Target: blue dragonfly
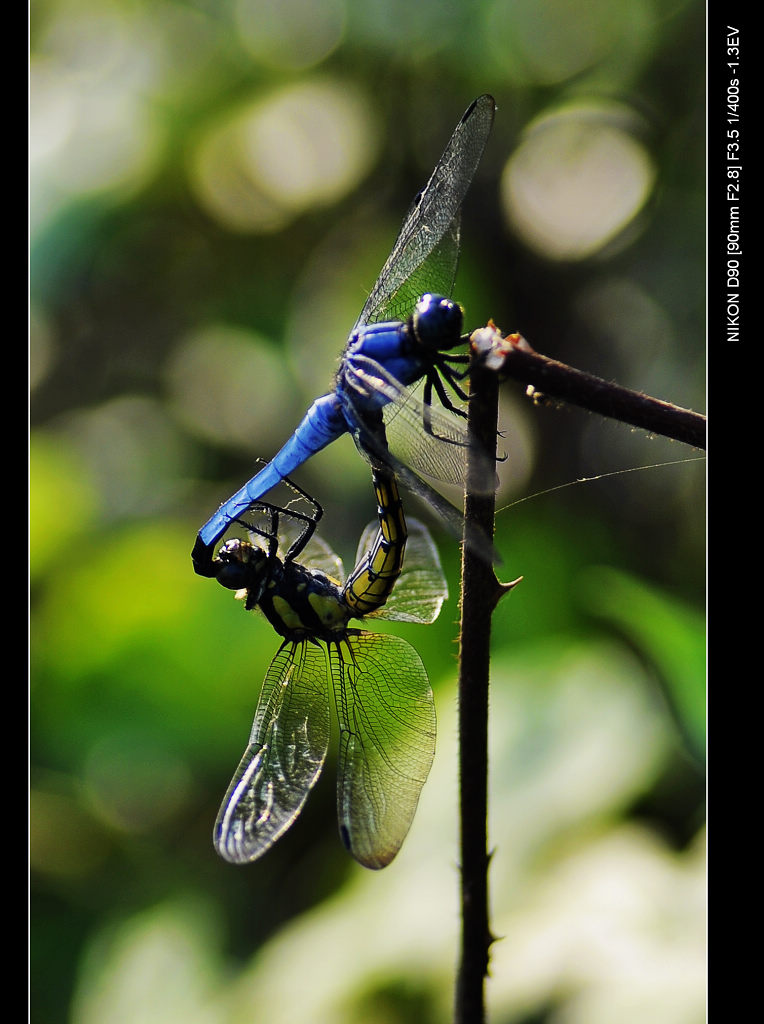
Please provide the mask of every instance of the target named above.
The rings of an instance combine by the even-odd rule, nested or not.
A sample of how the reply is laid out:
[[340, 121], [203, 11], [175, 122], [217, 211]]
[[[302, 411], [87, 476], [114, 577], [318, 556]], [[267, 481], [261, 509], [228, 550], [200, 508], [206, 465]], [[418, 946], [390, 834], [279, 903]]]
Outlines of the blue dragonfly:
[[[434, 545], [425, 527], [413, 519], [407, 525], [393, 475], [380, 471], [372, 473], [378, 502], [378, 523], [371, 523], [360, 538], [356, 567], [343, 583], [342, 562], [313, 532], [321, 513], [319, 504], [295, 487], [314, 506], [311, 515], [261, 502], [251, 506], [243, 523], [250, 529], [250, 541], [232, 537], [223, 544], [213, 562], [217, 580], [244, 600], [246, 609], [259, 608], [284, 639], [265, 676], [248, 745], [222, 803], [212, 836], [217, 853], [234, 864], [250, 863], [264, 854], [296, 820], [320, 774], [327, 754], [330, 732], [330, 684], [339, 724], [337, 807], [340, 835], [346, 848], [359, 863], [374, 870], [384, 867], [395, 857], [410, 827], [435, 752], [436, 722], [433, 698], [427, 674], [417, 652], [403, 638], [347, 627], [350, 619], [376, 617], [423, 623], [434, 621], [448, 592]], [[304, 553], [306, 564], [296, 561]]]
[[[235, 520], [309, 458], [348, 431], [362, 454], [372, 464], [392, 470], [407, 487], [420, 495], [457, 531], [462, 521], [455, 508], [418, 475], [452, 483], [463, 483], [466, 436], [463, 411], [450, 396], [449, 388], [459, 400], [467, 399], [458, 382], [463, 378], [467, 354], [448, 354], [462, 342], [462, 307], [449, 299], [458, 265], [460, 208], [485, 148], [494, 119], [495, 101], [487, 93], [474, 100], [461, 118], [431, 176], [410, 207], [391, 252], [349, 336], [331, 392], [316, 400], [286, 443], [271, 460], [219, 508], [200, 530], [191, 556], [198, 574], [211, 577], [214, 547]], [[400, 454], [392, 452], [387, 437], [396, 435]], [[423, 380], [421, 399], [413, 386]], [[433, 406], [433, 391], [441, 404]]]

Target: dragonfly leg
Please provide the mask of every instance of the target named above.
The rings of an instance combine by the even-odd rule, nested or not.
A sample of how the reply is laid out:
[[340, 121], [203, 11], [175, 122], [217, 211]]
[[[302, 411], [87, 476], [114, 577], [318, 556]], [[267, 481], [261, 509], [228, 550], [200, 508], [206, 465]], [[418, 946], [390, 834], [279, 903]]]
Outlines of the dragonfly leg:
[[281, 510], [295, 519], [301, 520], [304, 524], [302, 532], [289, 548], [284, 558], [285, 562], [291, 561], [302, 552], [314, 533], [317, 526], [323, 515], [323, 508], [317, 500], [288, 477], [284, 477], [284, 482], [293, 490], [313, 507], [312, 513], [300, 513], [291, 509]]
[[302, 524], [301, 532], [291, 545], [283, 559], [284, 563], [290, 561], [300, 554], [313, 535], [317, 526], [323, 515], [323, 509], [319, 502], [288, 477], [282, 480], [300, 497], [312, 505], [312, 512], [305, 513], [290, 507], [279, 506], [265, 501], [258, 501], [247, 510], [246, 515], [261, 514], [269, 516], [270, 524], [268, 528], [264, 529], [238, 515], [234, 521], [242, 525], [249, 531], [254, 533], [268, 541], [269, 555], [276, 556], [278, 548], [279, 520], [285, 517]]
[[[437, 368], [440, 374], [448, 383], [458, 397], [464, 401], [468, 401], [468, 395], [460, 386], [458, 382], [463, 380], [468, 376], [469, 370], [469, 366], [462, 372], [458, 372], [451, 364], [453, 358], [442, 356], [436, 362]], [[460, 365], [464, 365], [465, 361], [469, 363], [469, 357], [454, 357], [454, 360]]]
[[[427, 383], [425, 389], [429, 383], [434, 388], [443, 407], [449, 411], [464, 418], [467, 416], [465, 411], [454, 405], [445, 388], [440, 373], [440, 368], [436, 367], [428, 371], [427, 376]], [[456, 383], [448, 376], [448, 380], [457, 395], [465, 401], [468, 397]]]
[[[465, 411], [454, 405], [444, 387], [439, 368], [432, 368], [426, 373], [422, 399], [423, 411], [423, 427], [428, 436], [437, 437], [432, 425], [431, 411], [432, 407], [432, 391], [434, 387], [442, 406], [453, 413], [466, 419], [467, 415]], [[442, 371], [457, 395], [466, 401], [468, 397], [456, 383], [449, 367], [445, 367]], [[446, 437], [441, 440], [451, 440]]]
[[[455, 382], [464, 380], [469, 374], [470, 355], [442, 355], [440, 358], [442, 372], [454, 389], [457, 390], [457, 386]], [[458, 372], [452, 364], [464, 366], [466, 368]]]
[[267, 528], [262, 528], [246, 520], [242, 516], [238, 516], [232, 521], [244, 527], [249, 533], [253, 533], [267, 541], [269, 559], [277, 555], [278, 543], [278, 532], [279, 518], [284, 510], [267, 502], [256, 502], [246, 513], [262, 514], [269, 517], [269, 524]]

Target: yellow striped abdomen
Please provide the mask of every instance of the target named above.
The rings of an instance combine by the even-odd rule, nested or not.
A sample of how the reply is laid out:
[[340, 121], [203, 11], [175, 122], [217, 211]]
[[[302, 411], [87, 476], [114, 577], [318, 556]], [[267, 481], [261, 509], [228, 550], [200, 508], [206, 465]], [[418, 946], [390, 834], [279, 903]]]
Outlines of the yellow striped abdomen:
[[394, 475], [374, 468], [372, 474], [374, 487], [378, 503], [379, 529], [370, 550], [361, 558], [346, 582], [343, 593], [344, 600], [354, 616], [359, 617], [366, 615], [382, 607], [392, 591], [401, 571], [407, 536], [407, 529], [402, 504]]

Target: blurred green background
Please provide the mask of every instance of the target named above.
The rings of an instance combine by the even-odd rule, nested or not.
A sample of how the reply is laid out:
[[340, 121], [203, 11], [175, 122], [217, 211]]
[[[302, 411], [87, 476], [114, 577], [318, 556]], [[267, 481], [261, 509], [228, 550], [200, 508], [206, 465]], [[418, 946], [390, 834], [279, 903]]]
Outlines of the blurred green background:
[[[433, 523], [453, 595], [435, 626], [399, 628], [421, 653], [437, 692], [439, 750], [411, 832], [397, 860], [381, 874], [360, 869], [343, 851], [336, 832], [333, 759], [294, 828], [256, 865], [237, 869], [217, 859], [210, 840], [215, 813], [246, 742], [259, 686], [279, 639], [220, 588], [193, 575], [189, 555], [198, 526], [285, 440], [312, 399], [327, 390], [345, 337], [393, 242], [401, 219], [471, 98], [487, 90], [499, 103], [494, 131], [464, 209], [462, 261], [455, 291], [471, 329], [492, 317], [506, 331], [520, 330], [537, 350], [627, 386], [703, 411], [705, 378], [704, 153], [705, 5], [667, 0], [487, 0], [414, 4], [390, 0], [232, 0], [222, 3], [47, 0], [31, 7], [31, 1019], [36, 1024], [441, 1022], [450, 1018], [458, 932], [455, 699], [458, 549]], [[495, 614], [491, 710], [491, 897], [495, 943], [487, 998], [492, 1022], [687, 1024], [704, 1019], [704, 464], [695, 451], [570, 408], [532, 407], [511, 381], [502, 391], [503, 465], [497, 531], [503, 578], [525, 577]], [[310, 461], [296, 478], [326, 506], [323, 533], [348, 562], [374, 509], [367, 469], [346, 437]], [[611, 476], [513, 503], [575, 479], [668, 462], [676, 464]]]

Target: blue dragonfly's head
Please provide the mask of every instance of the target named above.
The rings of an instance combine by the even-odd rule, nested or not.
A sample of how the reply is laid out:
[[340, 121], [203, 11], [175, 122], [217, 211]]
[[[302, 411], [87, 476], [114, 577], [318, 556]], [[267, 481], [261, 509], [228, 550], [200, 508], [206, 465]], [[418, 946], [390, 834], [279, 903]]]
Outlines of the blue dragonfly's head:
[[412, 317], [413, 328], [418, 342], [425, 349], [433, 352], [451, 349], [460, 343], [463, 321], [463, 312], [458, 304], [443, 296], [428, 293], [420, 297], [415, 307]]
[[246, 591], [246, 606], [249, 610], [258, 603], [268, 581], [271, 567], [271, 558], [263, 549], [246, 541], [232, 539], [221, 545], [216, 562], [218, 568], [215, 578], [225, 588], [237, 591]]

